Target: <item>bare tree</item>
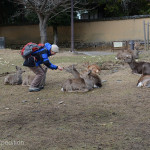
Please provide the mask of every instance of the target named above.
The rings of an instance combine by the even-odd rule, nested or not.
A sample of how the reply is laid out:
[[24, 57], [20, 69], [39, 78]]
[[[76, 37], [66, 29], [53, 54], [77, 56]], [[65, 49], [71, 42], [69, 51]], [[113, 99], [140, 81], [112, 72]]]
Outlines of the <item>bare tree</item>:
[[[74, 1], [74, 7], [77, 4], [84, 4], [84, 5], [88, 4], [88, 0], [9, 0], [12, 1], [15, 3], [20, 4], [24, 6], [24, 9], [28, 9], [34, 11], [37, 15], [39, 19], [39, 26], [41, 41], [41, 43], [43, 43], [47, 42], [47, 23], [49, 19], [51, 19], [56, 16], [70, 9], [71, 11], [71, 1]], [[122, 0], [122, 3], [127, 10], [127, 5], [130, 0]], [[54, 34], [54, 38], [55, 42], [57, 41], [56, 34]], [[56, 30], [57, 29], [53, 30], [56, 31]]]
[[43, 43], [47, 42], [47, 25], [48, 19], [52, 19], [54, 16], [58, 15], [63, 12], [68, 10], [69, 8], [70, 10], [71, 5], [70, 0], [13, 0], [17, 3], [24, 5], [25, 10], [26, 9], [29, 9], [35, 12], [36, 12], [37, 15], [39, 19], [39, 26], [41, 41], [41, 43]]

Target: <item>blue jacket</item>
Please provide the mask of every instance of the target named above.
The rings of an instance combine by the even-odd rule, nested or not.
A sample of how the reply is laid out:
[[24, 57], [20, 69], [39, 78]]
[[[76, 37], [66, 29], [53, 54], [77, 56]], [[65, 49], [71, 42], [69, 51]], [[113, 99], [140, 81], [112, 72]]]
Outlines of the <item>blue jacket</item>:
[[42, 48], [32, 53], [32, 55], [36, 57], [37, 61], [36, 62], [36, 66], [40, 66], [40, 64], [44, 64], [45, 65], [49, 68], [51, 69], [55, 69], [55, 70], [59, 67], [53, 64], [49, 61], [48, 57], [51, 56], [51, 52], [50, 51], [52, 46], [50, 45], [52, 44], [46, 43], [45, 42], [45, 46]]

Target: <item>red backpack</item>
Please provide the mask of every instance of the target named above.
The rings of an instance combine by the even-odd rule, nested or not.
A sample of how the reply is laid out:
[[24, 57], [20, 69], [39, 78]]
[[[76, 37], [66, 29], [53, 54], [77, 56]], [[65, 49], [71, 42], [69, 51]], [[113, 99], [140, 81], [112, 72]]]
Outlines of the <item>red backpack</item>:
[[23, 58], [30, 56], [32, 52], [34, 52], [44, 47], [44, 44], [38, 44], [30, 42], [28, 43], [22, 48], [21, 53], [22, 57], [25, 57]]

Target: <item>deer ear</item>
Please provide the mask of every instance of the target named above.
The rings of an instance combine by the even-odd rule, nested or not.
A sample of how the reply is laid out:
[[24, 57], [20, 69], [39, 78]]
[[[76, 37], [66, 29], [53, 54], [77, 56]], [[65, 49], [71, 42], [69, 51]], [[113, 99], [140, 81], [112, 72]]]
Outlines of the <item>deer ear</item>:
[[17, 70], [18, 68], [18, 66], [14, 66], [16, 67]]

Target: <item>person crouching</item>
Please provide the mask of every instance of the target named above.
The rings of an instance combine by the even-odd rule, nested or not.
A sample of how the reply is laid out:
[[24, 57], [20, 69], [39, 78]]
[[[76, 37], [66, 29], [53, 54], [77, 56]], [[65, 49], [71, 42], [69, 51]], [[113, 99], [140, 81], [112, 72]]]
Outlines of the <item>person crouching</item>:
[[59, 52], [59, 47], [57, 45], [53, 44], [51, 45], [50, 43], [46, 43], [43, 45], [45, 46], [40, 49], [36, 51], [31, 54], [34, 58], [35, 56], [35, 66], [33, 67], [29, 67], [30, 70], [34, 72], [35, 76], [29, 88], [29, 92], [37, 92], [44, 88], [44, 85], [42, 85], [42, 81], [44, 80], [45, 76], [45, 71], [42, 67], [41, 64], [43, 64], [47, 67], [53, 70], [55, 70], [59, 69], [61, 72], [63, 69], [63, 68], [59, 66], [55, 65], [51, 63], [48, 57], [54, 55]]

